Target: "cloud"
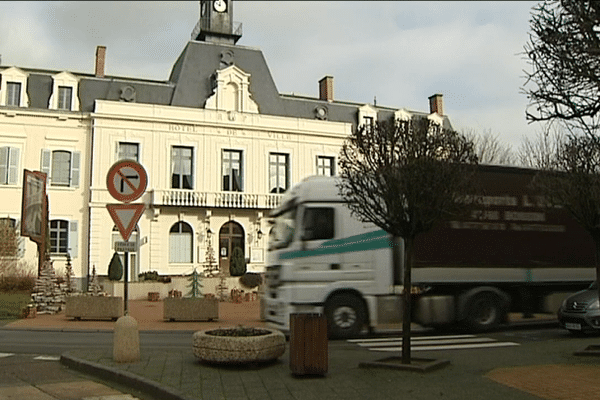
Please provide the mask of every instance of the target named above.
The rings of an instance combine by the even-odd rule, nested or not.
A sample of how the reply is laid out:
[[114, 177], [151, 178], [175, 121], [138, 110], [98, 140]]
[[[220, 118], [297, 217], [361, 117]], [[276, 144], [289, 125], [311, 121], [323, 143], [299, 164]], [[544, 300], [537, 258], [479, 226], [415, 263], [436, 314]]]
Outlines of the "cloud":
[[[526, 63], [518, 54], [526, 42], [531, 9], [535, 2], [424, 2], [356, 1], [334, 2], [234, 1], [234, 21], [242, 21], [244, 34], [238, 44], [260, 48], [263, 52], [279, 91], [318, 96], [318, 79], [326, 75], [335, 76], [335, 99], [371, 104], [376, 96], [379, 105], [428, 111], [427, 97], [438, 92], [444, 94], [446, 111], [453, 122], [492, 130], [511, 140], [535, 129], [524, 121], [525, 98], [519, 92]], [[9, 65], [93, 73], [96, 45], [107, 46], [106, 74], [153, 79], [166, 80], [174, 63], [190, 38], [190, 34], [199, 19], [199, 2], [74, 2], [0, 2], [0, 52], [3, 66]]]

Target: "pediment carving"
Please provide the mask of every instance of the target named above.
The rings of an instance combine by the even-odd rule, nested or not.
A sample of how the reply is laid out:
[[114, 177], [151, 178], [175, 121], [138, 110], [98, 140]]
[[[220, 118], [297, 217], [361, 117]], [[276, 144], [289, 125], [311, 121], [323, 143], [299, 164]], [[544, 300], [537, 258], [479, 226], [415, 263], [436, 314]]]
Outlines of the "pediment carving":
[[215, 78], [215, 87], [213, 95], [208, 98], [205, 104], [206, 109], [248, 113], [259, 113], [258, 106], [251, 97], [249, 89], [250, 81], [250, 74], [246, 73], [235, 65], [232, 65], [224, 69], [216, 71]]

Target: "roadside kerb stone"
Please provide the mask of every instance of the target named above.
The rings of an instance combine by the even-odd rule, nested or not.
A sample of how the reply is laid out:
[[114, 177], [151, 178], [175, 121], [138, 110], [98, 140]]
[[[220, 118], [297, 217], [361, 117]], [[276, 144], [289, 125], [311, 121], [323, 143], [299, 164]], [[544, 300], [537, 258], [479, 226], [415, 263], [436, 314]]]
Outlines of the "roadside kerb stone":
[[153, 381], [132, 373], [113, 368], [87, 360], [75, 357], [68, 352], [60, 356], [60, 362], [69, 367], [90, 374], [94, 375], [120, 383], [159, 397], [163, 400], [195, 400], [174, 389], [162, 386]]

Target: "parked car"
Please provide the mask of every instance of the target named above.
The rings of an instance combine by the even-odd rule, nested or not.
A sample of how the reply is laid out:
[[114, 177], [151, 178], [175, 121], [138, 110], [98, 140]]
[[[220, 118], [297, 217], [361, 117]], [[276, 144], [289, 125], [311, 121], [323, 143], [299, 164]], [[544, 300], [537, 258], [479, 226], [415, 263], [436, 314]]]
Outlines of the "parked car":
[[593, 282], [588, 288], [572, 295], [564, 300], [558, 312], [558, 319], [561, 327], [568, 330], [573, 333], [588, 332], [600, 332], [600, 304], [598, 294], [598, 282]]

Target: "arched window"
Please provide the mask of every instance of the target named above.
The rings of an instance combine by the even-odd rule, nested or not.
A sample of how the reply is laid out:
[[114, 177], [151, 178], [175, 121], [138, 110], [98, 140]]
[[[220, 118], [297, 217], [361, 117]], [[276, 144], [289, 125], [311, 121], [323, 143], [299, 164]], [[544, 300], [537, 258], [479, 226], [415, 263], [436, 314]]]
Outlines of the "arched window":
[[191, 226], [184, 222], [179, 222], [174, 224], [170, 230], [169, 238], [170, 246], [170, 255], [169, 259], [171, 263], [192, 263], [193, 257], [193, 232]]

